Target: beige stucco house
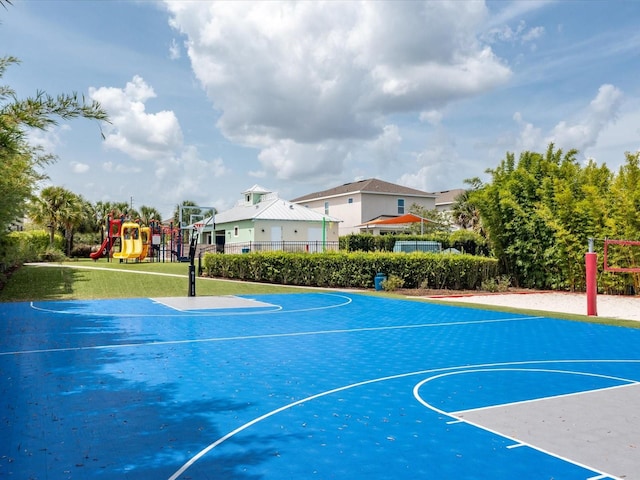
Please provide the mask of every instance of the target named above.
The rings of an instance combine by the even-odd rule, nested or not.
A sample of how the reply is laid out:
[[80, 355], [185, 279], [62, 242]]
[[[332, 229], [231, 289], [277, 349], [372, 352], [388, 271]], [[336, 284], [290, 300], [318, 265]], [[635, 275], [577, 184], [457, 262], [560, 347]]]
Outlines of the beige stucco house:
[[414, 203], [428, 210], [434, 210], [436, 195], [373, 178], [356, 182], [349, 183], [326, 190], [305, 195], [291, 200], [293, 204], [300, 205], [312, 211], [338, 218], [343, 221], [339, 224], [339, 236], [354, 233], [368, 232], [376, 234], [393, 232], [398, 227], [388, 226], [384, 228], [378, 227], [372, 230], [366, 223], [376, 218], [398, 216], [409, 212], [409, 207]]

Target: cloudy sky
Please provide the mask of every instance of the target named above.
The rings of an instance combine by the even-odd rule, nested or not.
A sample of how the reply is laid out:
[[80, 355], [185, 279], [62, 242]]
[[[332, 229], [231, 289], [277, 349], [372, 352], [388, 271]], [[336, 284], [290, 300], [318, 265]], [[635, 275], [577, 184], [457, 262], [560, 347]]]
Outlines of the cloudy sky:
[[640, 1], [432, 1], [350, 2], [24, 1], [15, 0], [7, 9], [0, 8], [0, 54], [17, 56], [22, 63], [9, 69], [0, 82], [14, 88], [22, 99], [43, 90], [51, 94], [77, 92], [100, 102], [111, 118], [109, 126], [82, 120], [62, 123], [47, 133], [34, 133], [31, 138], [59, 157], [47, 170], [51, 184], [62, 185], [92, 201], [133, 201], [134, 206], [150, 205], [169, 216], [175, 204], [187, 199], [224, 211], [241, 198], [241, 192], [257, 183], [287, 199], [356, 180], [374, 177], [431, 192], [464, 187], [464, 180], [496, 166], [507, 152], [544, 151], [551, 141], [563, 149], [578, 148], [581, 159], [592, 158], [617, 170], [627, 152], [640, 150]]

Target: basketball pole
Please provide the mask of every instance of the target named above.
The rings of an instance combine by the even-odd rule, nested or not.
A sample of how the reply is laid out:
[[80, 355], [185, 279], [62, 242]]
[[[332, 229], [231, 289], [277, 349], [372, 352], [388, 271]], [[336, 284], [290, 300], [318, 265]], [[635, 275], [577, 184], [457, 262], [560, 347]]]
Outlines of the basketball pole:
[[188, 297], [196, 297], [196, 279], [195, 266], [194, 261], [198, 238], [200, 232], [199, 228], [194, 226], [194, 228], [192, 231], [189, 254], [189, 262], [190, 262], [188, 271], [189, 273], [189, 282]]
[[589, 251], [585, 255], [586, 277], [587, 314], [589, 316], [597, 316], [597, 254], [594, 250], [594, 238], [588, 238]]

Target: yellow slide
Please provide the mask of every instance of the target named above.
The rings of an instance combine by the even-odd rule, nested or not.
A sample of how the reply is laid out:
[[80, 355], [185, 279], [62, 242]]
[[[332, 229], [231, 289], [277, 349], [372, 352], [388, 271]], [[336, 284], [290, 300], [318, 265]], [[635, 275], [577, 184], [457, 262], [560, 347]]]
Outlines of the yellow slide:
[[133, 222], [127, 222], [122, 225], [120, 234], [121, 246], [121, 251], [113, 254], [114, 258], [124, 259], [137, 258], [141, 257], [143, 250], [143, 245], [140, 225]]
[[138, 257], [141, 262], [147, 256], [150, 243], [151, 231], [150, 227], [142, 227], [141, 230], [142, 247], [142, 251], [139, 257]]

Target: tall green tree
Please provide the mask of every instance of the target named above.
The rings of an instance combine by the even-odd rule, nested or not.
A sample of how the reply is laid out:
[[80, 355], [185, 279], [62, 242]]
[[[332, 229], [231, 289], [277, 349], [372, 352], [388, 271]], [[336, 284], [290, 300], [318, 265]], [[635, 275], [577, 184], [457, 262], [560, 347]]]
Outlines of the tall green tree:
[[[81, 117], [101, 121], [108, 121], [106, 113], [97, 102], [86, 102], [84, 98], [75, 94], [64, 94], [53, 97], [43, 92], [37, 92], [35, 96], [22, 99], [18, 98], [14, 90], [9, 85], [0, 85], [0, 192], [2, 200], [0, 204], [0, 240], [14, 220], [24, 215], [37, 183], [44, 178], [43, 167], [56, 158], [45, 153], [40, 149], [29, 144], [27, 134], [30, 129], [45, 130], [57, 124], [58, 121]], [[19, 62], [15, 57], [5, 56], [0, 58], [0, 78], [3, 78], [7, 68]]]
[[[590, 239], [619, 238], [640, 240], [640, 154], [626, 154], [626, 161], [617, 174], [613, 174], [606, 165], [598, 165], [593, 160], [584, 165], [576, 160], [577, 153], [574, 149], [565, 153], [550, 144], [545, 153], [523, 152], [517, 162], [514, 155], [509, 152], [497, 168], [489, 170], [491, 181], [470, 194], [470, 200], [478, 206], [486, 233], [495, 254], [499, 259], [503, 272], [511, 275], [516, 285], [535, 288], [581, 290], [585, 288], [584, 256]], [[623, 292], [629, 284], [629, 276], [604, 273], [600, 277], [600, 286], [607, 291]], [[628, 251], [621, 260], [628, 266], [640, 266], [640, 254], [636, 257]], [[637, 292], [640, 288], [640, 276], [635, 276], [632, 283]], [[603, 241], [597, 241], [597, 247], [601, 253]]]
[[415, 234], [430, 234], [438, 232], [447, 232], [451, 231], [451, 218], [449, 214], [435, 209], [428, 209], [415, 203], [409, 207], [409, 212], [425, 219], [425, 222], [411, 224], [408, 229]]
[[482, 187], [482, 182], [477, 176], [463, 181], [471, 187], [465, 190], [454, 199], [454, 203], [452, 207], [452, 216], [454, 224], [463, 229], [470, 229], [478, 233], [483, 234], [480, 213], [477, 207], [471, 200], [472, 193]]
[[548, 288], [556, 284], [563, 274], [559, 269], [557, 257], [552, 254], [557, 241], [554, 227], [540, 211], [544, 209], [545, 201], [554, 197], [557, 183], [566, 181], [569, 175], [573, 181], [577, 165], [575, 149], [565, 153], [550, 144], [544, 155], [534, 152], [522, 152], [517, 162], [513, 153], [508, 153], [497, 168], [486, 171], [491, 175], [491, 182], [471, 194], [470, 200], [478, 206], [484, 227], [496, 255], [500, 261], [503, 272], [511, 276], [516, 285], [539, 288]]

